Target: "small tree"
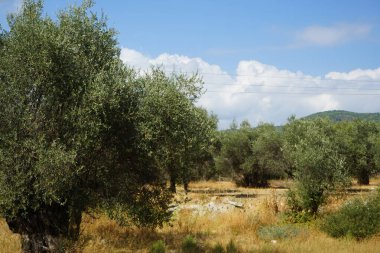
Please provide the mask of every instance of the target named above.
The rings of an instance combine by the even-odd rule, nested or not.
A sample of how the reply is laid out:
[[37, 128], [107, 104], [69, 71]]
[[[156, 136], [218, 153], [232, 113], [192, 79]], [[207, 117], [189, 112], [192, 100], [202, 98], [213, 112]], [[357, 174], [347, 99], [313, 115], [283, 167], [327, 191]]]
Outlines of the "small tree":
[[251, 127], [247, 127], [240, 129], [235, 129], [234, 127], [230, 129], [222, 132], [220, 137], [221, 141], [221, 148], [219, 153], [216, 158], [216, 166], [218, 171], [226, 175], [232, 175], [238, 185], [249, 186], [254, 186], [250, 180], [249, 176], [245, 174], [244, 168], [242, 166], [251, 155], [252, 154], [251, 143], [254, 137], [253, 134], [253, 130]]
[[331, 192], [340, 187], [345, 186], [348, 182], [347, 178], [348, 172], [345, 167], [344, 158], [337, 150], [334, 141], [335, 132], [331, 122], [326, 119], [317, 119], [312, 121], [291, 119], [289, 123], [285, 126], [285, 139], [284, 152], [287, 160], [292, 162], [292, 166], [294, 170], [295, 188], [291, 189], [289, 194], [291, 207], [294, 211], [306, 211], [315, 214]]
[[285, 176], [285, 165], [282, 152], [282, 133], [276, 129], [272, 124], [262, 124], [255, 128], [252, 128], [247, 121], [243, 121], [239, 129], [230, 129], [221, 133], [221, 149], [216, 159], [217, 163], [217, 170], [226, 172], [230, 171], [233, 175], [237, 184], [250, 187], [264, 187], [268, 185], [268, 180], [276, 177]]
[[196, 75], [188, 77], [182, 74], [169, 77], [159, 68], [153, 68], [151, 72], [141, 78], [141, 82], [143, 85], [144, 95], [139, 102], [140, 111], [138, 116], [141, 118], [139, 127], [145, 139], [146, 146], [144, 147], [162, 170], [164, 174], [168, 174], [170, 181], [170, 188], [172, 192], [176, 192], [176, 183], [181, 180], [186, 187], [196, 168], [201, 167], [202, 162], [208, 158], [209, 148], [214, 137], [217, 123], [216, 118], [208, 115], [207, 111], [196, 106], [195, 103], [201, 94], [202, 90], [200, 85], [201, 79]]
[[284, 161], [282, 149], [283, 144], [282, 133], [278, 130], [271, 124], [262, 124], [255, 128], [254, 131], [255, 137], [252, 142], [251, 145], [252, 154], [248, 158], [242, 166], [247, 174], [250, 174], [252, 178], [252, 181], [256, 182], [256, 186], [268, 186], [268, 180], [273, 178], [284, 177], [286, 176], [286, 164]]
[[339, 152], [345, 157], [346, 163], [351, 175], [356, 178], [358, 183], [361, 184], [368, 185], [369, 183], [370, 176], [378, 172], [380, 168], [378, 161], [379, 152], [376, 148], [376, 142], [379, 134], [379, 130], [376, 124], [373, 122], [361, 120], [357, 120], [353, 121], [349, 121], [341, 122], [336, 125], [337, 133], [337, 144], [339, 148]]

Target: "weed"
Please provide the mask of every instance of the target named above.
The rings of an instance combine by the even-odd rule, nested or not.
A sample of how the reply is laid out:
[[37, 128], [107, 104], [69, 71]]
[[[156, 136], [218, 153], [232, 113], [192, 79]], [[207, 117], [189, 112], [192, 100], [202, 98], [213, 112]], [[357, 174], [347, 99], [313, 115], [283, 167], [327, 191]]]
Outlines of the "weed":
[[165, 243], [161, 240], [159, 240], [155, 242], [152, 245], [151, 250], [150, 248], [150, 253], [164, 253], [166, 252], [166, 248]]
[[226, 250], [224, 248], [222, 244], [218, 243], [212, 248], [211, 253], [226, 253]]
[[296, 236], [300, 233], [300, 229], [293, 225], [287, 224], [285, 225], [277, 225], [267, 226], [260, 228], [257, 232], [258, 236], [262, 239], [267, 240], [271, 240], [286, 239], [291, 238]]
[[181, 247], [183, 253], [200, 253], [201, 251], [201, 249], [196, 240], [192, 235], [187, 235], [183, 240]]
[[240, 252], [235, 244], [231, 239], [230, 242], [227, 244], [226, 249], [226, 253], [238, 253]]

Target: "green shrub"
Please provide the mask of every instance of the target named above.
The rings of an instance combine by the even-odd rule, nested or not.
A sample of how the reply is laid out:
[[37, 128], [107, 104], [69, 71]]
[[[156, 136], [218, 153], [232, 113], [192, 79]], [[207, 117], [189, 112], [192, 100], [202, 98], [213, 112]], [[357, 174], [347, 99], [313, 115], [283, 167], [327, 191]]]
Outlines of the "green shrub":
[[181, 247], [183, 253], [199, 253], [201, 252], [201, 248], [198, 244], [196, 240], [193, 236], [189, 235], [187, 235], [183, 240]]
[[371, 236], [375, 234], [380, 231], [380, 196], [376, 196], [365, 200], [359, 199], [355, 199], [351, 201], [346, 204], [337, 212], [326, 217], [324, 221], [322, 222], [321, 229], [328, 234], [333, 237], [352, 237], [358, 240], [366, 238]]
[[150, 250], [150, 253], [164, 253], [166, 252], [166, 248], [165, 243], [161, 240], [154, 242]]
[[238, 253], [240, 252], [235, 244], [231, 239], [230, 241], [227, 245], [226, 248], [226, 252], [229, 253]]
[[306, 211], [298, 211], [300, 212], [290, 210], [290, 211], [285, 212], [282, 214], [282, 218], [288, 223], [306, 223], [311, 221], [315, 219], [316, 215]]
[[226, 252], [222, 244], [218, 243], [212, 248], [211, 253], [226, 253]]
[[274, 240], [291, 238], [296, 236], [300, 233], [301, 229], [293, 225], [287, 224], [285, 225], [277, 225], [267, 226], [260, 228], [257, 232], [258, 236], [262, 239], [267, 240]]

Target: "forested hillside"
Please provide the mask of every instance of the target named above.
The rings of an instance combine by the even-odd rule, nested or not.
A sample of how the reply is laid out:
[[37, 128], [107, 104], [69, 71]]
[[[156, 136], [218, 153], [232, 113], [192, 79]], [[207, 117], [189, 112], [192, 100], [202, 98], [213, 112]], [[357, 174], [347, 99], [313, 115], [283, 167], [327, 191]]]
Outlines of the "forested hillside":
[[337, 122], [342, 121], [349, 121], [357, 119], [368, 120], [373, 121], [380, 122], [380, 113], [360, 113], [352, 112], [341, 110], [333, 110], [331, 111], [319, 112], [305, 117], [305, 119], [309, 119], [320, 118], [326, 117], [333, 121]]

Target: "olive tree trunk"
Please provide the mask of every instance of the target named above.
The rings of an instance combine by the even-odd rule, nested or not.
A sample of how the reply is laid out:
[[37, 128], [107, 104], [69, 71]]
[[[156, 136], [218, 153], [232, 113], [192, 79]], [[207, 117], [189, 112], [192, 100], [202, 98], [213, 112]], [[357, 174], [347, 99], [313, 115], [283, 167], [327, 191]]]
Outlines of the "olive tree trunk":
[[363, 168], [359, 170], [357, 177], [357, 183], [360, 185], [369, 185], [370, 177], [370, 173], [367, 169]]
[[12, 232], [17, 233], [21, 235], [21, 248], [23, 253], [53, 253], [62, 251], [62, 242], [70, 239], [75, 240], [78, 238], [81, 218], [81, 214], [79, 215], [78, 209], [75, 214], [77, 216], [70, 217], [72, 214], [67, 206], [62, 206], [58, 204], [45, 207], [35, 211], [30, 212], [26, 217], [20, 215], [13, 219], [7, 221], [8, 226]]

